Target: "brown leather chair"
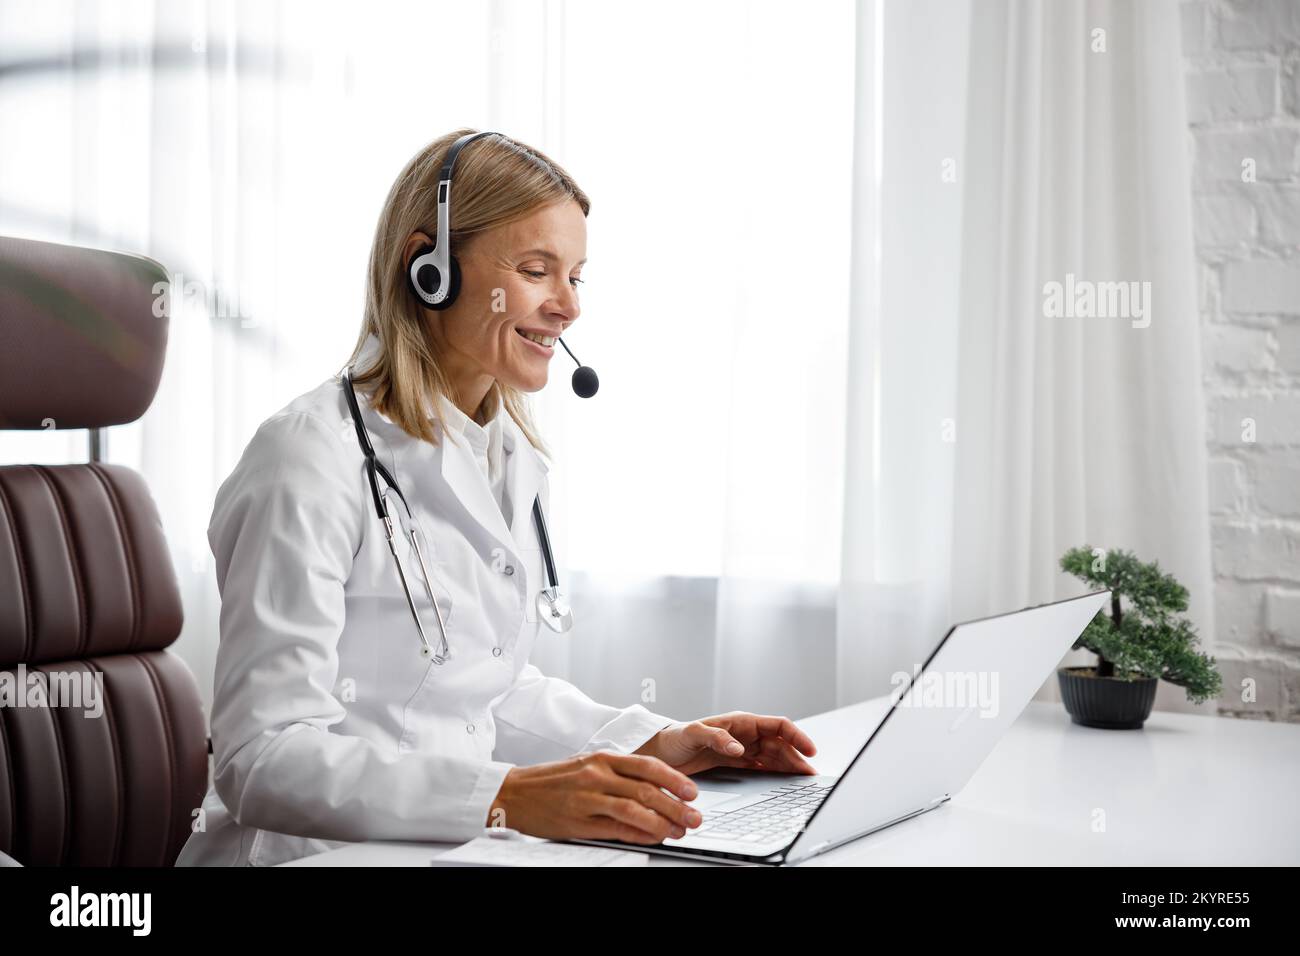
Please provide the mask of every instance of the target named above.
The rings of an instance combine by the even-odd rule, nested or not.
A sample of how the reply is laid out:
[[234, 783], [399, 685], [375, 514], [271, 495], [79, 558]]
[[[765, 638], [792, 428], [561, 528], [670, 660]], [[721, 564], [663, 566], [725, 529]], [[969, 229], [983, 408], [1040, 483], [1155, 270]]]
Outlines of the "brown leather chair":
[[[0, 851], [24, 865], [170, 866], [189, 834], [193, 811], [201, 805], [208, 784], [205, 722], [195, 680], [186, 665], [167, 649], [181, 633], [182, 611], [177, 582], [156, 507], [142, 478], [128, 467], [98, 462], [99, 429], [136, 420], [151, 404], [160, 379], [167, 336], [167, 318], [155, 316], [155, 284], [168, 278], [161, 265], [144, 257], [0, 237], [0, 429], [92, 429], [92, 459], [88, 464], [0, 466]], [[103, 682], [99, 717], [87, 697], [77, 707], [49, 705], [53, 690], [70, 691], [73, 674]], [[3, 698], [5, 681], [29, 703], [40, 703], [38, 681], [48, 681], [45, 707]]]

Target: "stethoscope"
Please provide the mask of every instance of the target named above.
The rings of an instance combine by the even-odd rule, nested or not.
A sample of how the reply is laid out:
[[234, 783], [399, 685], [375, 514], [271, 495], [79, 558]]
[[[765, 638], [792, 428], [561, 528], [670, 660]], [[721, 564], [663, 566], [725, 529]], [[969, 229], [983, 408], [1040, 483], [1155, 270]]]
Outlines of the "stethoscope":
[[[368, 477], [377, 514], [383, 524], [386, 538], [397, 568], [405, 597], [419, 633], [422, 657], [431, 657], [435, 664], [444, 664], [452, 655], [445, 623], [431, 586], [423, 548], [416, 530], [416, 520], [398, 483], [376, 455], [363, 422], [352, 382], [352, 369], [350, 365], [343, 370], [341, 377], [358, 440], [365, 457]], [[540, 499], [537, 495], [532, 508], [544, 559], [548, 585], [537, 594], [536, 605], [540, 619], [556, 632], [566, 632], [572, 628], [574, 619], [572, 610], [560, 587]], [[440, 634], [440, 644], [437, 654], [433, 651], [420, 618], [396, 545], [398, 528], [404, 531], [417, 558], [425, 590], [434, 609]], [[399, 512], [396, 518], [390, 502], [390, 493], [397, 496], [407, 517], [407, 525], [403, 528]], [[380, 492], [379, 477], [385, 481], [388, 490]]]

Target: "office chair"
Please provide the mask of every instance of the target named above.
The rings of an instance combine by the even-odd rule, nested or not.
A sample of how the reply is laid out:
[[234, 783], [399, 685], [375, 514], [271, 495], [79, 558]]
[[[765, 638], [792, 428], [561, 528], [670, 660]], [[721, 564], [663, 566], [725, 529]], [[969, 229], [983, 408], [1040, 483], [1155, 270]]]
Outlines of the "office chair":
[[[101, 428], [135, 421], [152, 402], [162, 373], [168, 320], [154, 315], [155, 283], [168, 280], [162, 265], [142, 257], [0, 236], [0, 429], [91, 429], [91, 460], [83, 465], [0, 465], [0, 852], [27, 866], [171, 866], [185, 841], [207, 786], [206, 730], [196, 683], [185, 663], [167, 649], [181, 633], [182, 611], [177, 582], [156, 507], [141, 476], [127, 467], [100, 462]], [[93, 682], [103, 682], [101, 703], [76, 691], [95, 693]]]

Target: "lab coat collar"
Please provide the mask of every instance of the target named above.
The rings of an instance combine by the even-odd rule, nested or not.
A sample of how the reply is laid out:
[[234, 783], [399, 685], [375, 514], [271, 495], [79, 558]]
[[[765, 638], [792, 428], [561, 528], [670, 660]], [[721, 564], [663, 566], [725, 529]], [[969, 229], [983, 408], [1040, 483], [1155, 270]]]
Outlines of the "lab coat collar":
[[[440, 436], [439, 449], [440, 475], [469, 514], [504, 545], [512, 549], [517, 548], [517, 537], [531, 520], [533, 502], [549, 470], [547, 462], [532, 445], [509, 413], [502, 406], [498, 414], [511, 514], [508, 522], [494, 499], [464, 435]], [[370, 333], [354, 365], [358, 372], [366, 370], [380, 351], [379, 337]], [[384, 421], [396, 425], [390, 418], [371, 404], [370, 410]], [[445, 410], [453, 407], [447, 398], [439, 396]], [[450, 423], [457, 420], [449, 415], [446, 420]]]
[[516, 538], [531, 519], [533, 502], [544, 484], [549, 470], [548, 463], [538, 450], [534, 448], [512, 417], [503, 410], [502, 431], [503, 449], [507, 457], [507, 488], [512, 507], [512, 513], [509, 526], [512, 533]]
[[[506, 475], [506, 486], [511, 512], [507, 526], [500, 509], [464, 435], [455, 435], [451, 442], [445, 442], [440, 458], [441, 474], [459, 500], [463, 502], [474, 517], [505, 544], [513, 546], [523, 528], [531, 519], [532, 504], [548, 471], [548, 465], [503, 407], [498, 413]], [[449, 399], [439, 398], [449, 405]]]

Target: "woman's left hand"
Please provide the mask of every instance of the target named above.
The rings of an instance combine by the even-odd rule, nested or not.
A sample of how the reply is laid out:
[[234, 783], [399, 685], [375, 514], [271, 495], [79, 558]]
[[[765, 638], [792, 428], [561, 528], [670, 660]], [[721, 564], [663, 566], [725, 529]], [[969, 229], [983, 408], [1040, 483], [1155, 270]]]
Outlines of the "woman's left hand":
[[687, 775], [718, 766], [810, 774], [816, 774], [815, 770], [800, 754], [812, 756], [817, 752], [811, 739], [786, 717], [756, 715], [744, 712], [733, 712], [689, 722], [676, 723], [660, 731], [634, 753], [657, 757], [680, 772]]

